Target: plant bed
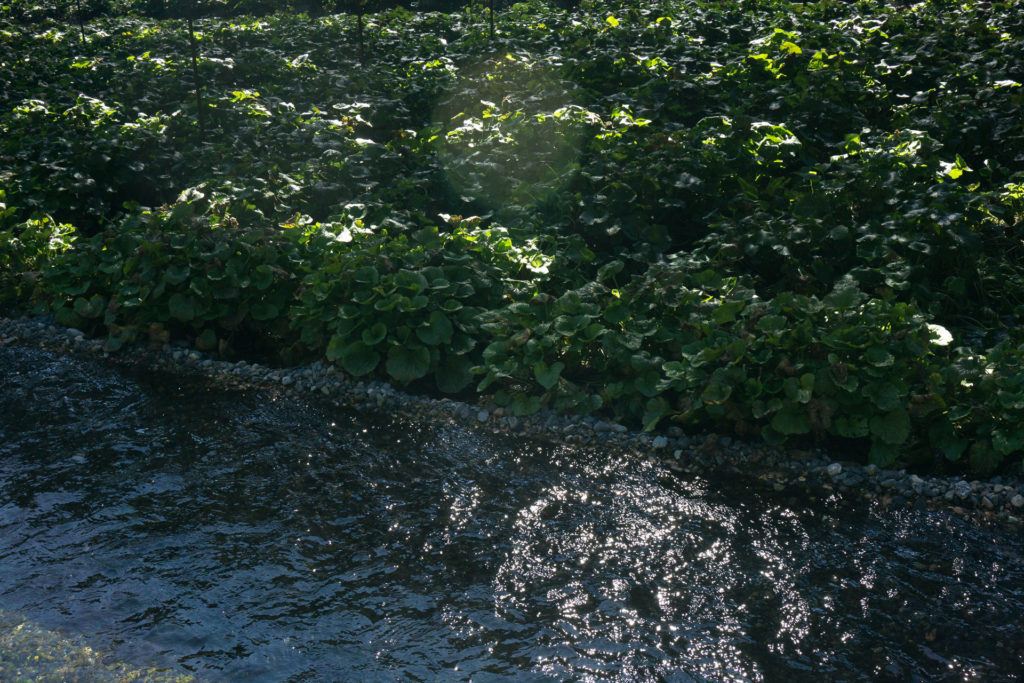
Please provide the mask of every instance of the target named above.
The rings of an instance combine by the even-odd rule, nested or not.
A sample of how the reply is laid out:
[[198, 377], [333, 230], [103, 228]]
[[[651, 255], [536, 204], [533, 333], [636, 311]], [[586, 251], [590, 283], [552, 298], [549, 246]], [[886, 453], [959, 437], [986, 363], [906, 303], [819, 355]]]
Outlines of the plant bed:
[[173, 341], [228, 359], [251, 358], [283, 366], [325, 361], [358, 378], [385, 380], [415, 392], [481, 401], [518, 420], [552, 412], [674, 435], [717, 433], [801, 450], [826, 443], [861, 463], [925, 473], [1019, 476], [1024, 458], [1024, 276], [1019, 263], [1024, 241], [1024, 22], [1017, 3], [666, 2], [583, 2], [572, 14], [540, 2], [518, 3], [498, 14], [495, 35], [479, 12], [413, 13], [399, 8], [363, 17], [278, 14], [199, 19], [191, 32], [181, 20], [101, 15], [74, 32], [66, 20], [0, 18], [0, 307], [45, 315], [102, 340], [105, 349]]

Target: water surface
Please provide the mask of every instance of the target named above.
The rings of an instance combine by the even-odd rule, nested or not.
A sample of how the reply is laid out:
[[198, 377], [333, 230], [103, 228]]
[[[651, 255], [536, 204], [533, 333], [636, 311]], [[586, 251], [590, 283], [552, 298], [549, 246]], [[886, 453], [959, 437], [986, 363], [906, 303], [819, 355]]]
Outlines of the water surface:
[[460, 427], [348, 412], [315, 402], [298, 402], [267, 390], [229, 390], [195, 379], [120, 369], [36, 350], [0, 346], [0, 608], [76, 638], [133, 666], [193, 672], [199, 680], [517, 681], [890, 680], [1020, 680], [1024, 665], [1024, 543], [1012, 531], [982, 528], [944, 512], [884, 511], [860, 502], [798, 500], [749, 488], [744, 482], [677, 477], [638, 459], [481, 434]]

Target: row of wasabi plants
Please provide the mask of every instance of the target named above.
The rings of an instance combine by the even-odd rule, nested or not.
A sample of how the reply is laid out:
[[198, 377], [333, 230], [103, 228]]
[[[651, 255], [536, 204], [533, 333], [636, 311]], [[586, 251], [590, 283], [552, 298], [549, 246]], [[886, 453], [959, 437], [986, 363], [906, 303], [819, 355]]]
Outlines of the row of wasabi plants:
[[101, 15], [79, 26], [63, 17], [0, 14], [0, 306], [9, 313], [39, 313], [107, 339], [107, 347], [176, 341], [228, 357], [259, 357], [290, 365], [324, 357], [352, 376], [386, 378], [415, 390], [489, 399], [517, 415], [547, 409], [602, 414], [645, 429], [712, 430], [793, 443], [829, 443], [850, 457], [923, 469], [1020, 473], [1024, 452], [1024, 12], [1022, 2], [707, 0], [583, 1], [573, 11], [534, 0], [498, 11], [493, 36], [480, 5], [450, 13], [414, 13], [400, 7], [365, 16], [278, 14], [197, 19], [191, 34], [183, 20]]

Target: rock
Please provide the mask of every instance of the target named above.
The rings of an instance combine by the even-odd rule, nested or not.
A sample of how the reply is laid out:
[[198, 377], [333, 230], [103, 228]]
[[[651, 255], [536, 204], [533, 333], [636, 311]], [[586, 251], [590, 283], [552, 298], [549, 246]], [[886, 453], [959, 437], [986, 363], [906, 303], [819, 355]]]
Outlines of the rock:
[[877, 466], [873, 464], [868, 464], [864, 469], [865, 473], [869, 476], [874, 476], [877, 474], [878, 470]]
[[478, 421], [482, 423], [487, 422], [490, 416], [489, 411], [485, 410], [478, 411], [476, 416]]
[[959, 480], [953, 485], [952, 490], [956, 496], [962, 499], [966, 499], [971, 494], [972, 490], [971, 486], [967, 481]]
[[664, 436], [658, 436], [653, 439], [652, 443], [653, 449], [665, 449], [668, 445], [668, 438]]
[[846, 485], [852, 488], [858, 488], [864, 485], [866, 481], [865, 477], [862, 475], [854, 473], [846, 474], [845, 481]]
[[834, 477], [832, 478], [839, 476], [842, 472], [843, 469], [841, 463], [833, 463], [828, 466], [826, 470], [829, 476]]
[[1024, 495], [1018, 494], [1011, 498], [1010, 503], [1014, 508], [1020, 508], [1024, 507]]

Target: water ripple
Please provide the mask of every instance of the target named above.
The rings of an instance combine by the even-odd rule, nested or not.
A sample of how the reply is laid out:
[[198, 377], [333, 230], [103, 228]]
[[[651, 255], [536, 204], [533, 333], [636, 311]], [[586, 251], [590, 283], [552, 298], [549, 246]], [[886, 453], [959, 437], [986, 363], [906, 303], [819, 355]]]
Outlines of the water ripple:
[[797, 501], [751, 489], [744, 482], [675, 477], [640, 459], [487, 436], [444, 424], [421, 424], [382, 415], [358, 415], [255, 391], [227, 391], [193, 380], [131, 372], [33, 350], [0, 348], [0, 564], [0, 609], [19, 612], [140, 667], [172, 666], [196, 672], [202, 680], [517, 680], [639, 681], [883, 679], [1018, 680], [1024, 668], [1024, 542], [1007, 532], [977, 527], [942, 512], [886, 512], [853, 500]]

